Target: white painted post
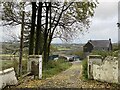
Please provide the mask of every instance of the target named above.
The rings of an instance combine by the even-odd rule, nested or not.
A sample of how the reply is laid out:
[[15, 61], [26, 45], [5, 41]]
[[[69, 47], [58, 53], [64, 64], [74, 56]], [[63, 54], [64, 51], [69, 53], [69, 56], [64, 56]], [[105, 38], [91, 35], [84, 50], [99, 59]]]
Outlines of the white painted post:
[[39, 79], [42, 79], [42, 55], [40, 55], [39, 58]]
[[87, 56], [87, 61], [88, 65], [87, 63], [88, 67], [87, 70], [88, 68], [87, 72], [88, 74], [88, 78], [90, 78], [90, 75], [89, 71], [90, 73], [89, 68], [89, 62], [90, 64], [89, 60], [89, 56]]
[[38, 66], [39, 64], [38, 69], [38, 78], [41, 79], [42, 79], [42, 55], [31, 55], [29, 56], [28, 67], [28, 71], [31, 72], [31, 64], [33, 60]]

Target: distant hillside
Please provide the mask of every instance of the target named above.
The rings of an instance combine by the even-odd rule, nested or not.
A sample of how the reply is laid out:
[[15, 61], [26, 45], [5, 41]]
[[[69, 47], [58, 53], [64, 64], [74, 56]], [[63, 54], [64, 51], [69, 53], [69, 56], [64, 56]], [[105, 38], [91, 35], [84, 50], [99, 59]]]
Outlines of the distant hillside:
[[19, 43], [6, 42], [0, 42], [0, 44], [2, 47], [2, 54], [12, 54], [17, 50], [19, 49]]
[[83, 45], [85, 44], [52, 44], [53, 47], [57, 49], [57, 51], [55, 52], [51, 52], [54, 54], [71, 54], [72, 52], [79, 51], [83, 51]]

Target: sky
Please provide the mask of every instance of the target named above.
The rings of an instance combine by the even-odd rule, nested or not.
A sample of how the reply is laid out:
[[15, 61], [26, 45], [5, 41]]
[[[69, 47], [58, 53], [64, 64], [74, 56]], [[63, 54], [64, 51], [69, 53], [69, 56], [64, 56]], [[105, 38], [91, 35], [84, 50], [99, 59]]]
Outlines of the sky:
[[[88, 31], [89, 32], [84, 33], [84, 35], [83, 35], [80, 33], [77, 39], [74, 39], [73, 43], [85, 43], [89, 40], [91, 39], [92, 40], [108, 40], [110, 37], [113, 43], [114, 41], [114, 43], [118, 42], [118, 29], [117, 25], [118, 19], [118, 1], [120, 0], [98, 0], [99, 3], [97, 8], [95, 9], [95, 13], [93, 18], [92, 18], [90, 27]], [[59, 39], [54, 39], [52, 43], [61, 43], [63, 42]]]
[[[76, 37], [72, 43], [85, 43], [89, 40], [91, 39], [92, 40], [108, 40], [110, 37], [113, 43], [114, 41], [114, 43], [118, 42], [118, 29], [117, 25], [118, 19], [118, 1], [120, 0], [98, 0], [99, 3], [97, 8], [95, 9], [95, 13], [93, 19], [92, 17], [90, 27], [86, 33], [85, 32], [83, 36], [81, 33], [80, 33], [77, 39]], [[4, 34], [4, 32], [0, 32], [0, 41], [4, 40], [3, 39], [2, 36], [7, 37], [8, 35], [9, 34]], [[63, 42], [59, 39], [53, 39], [52, 43], [65, 43]], [[0, 29], [2, 30], [5, 29], [1, 27]], [[17, 31], [17, 34], [21, 32]], [[17, 28], [13, 29], [16, 30], [16, 29]], [[12, 34], [14, 33], [9, 33]]]

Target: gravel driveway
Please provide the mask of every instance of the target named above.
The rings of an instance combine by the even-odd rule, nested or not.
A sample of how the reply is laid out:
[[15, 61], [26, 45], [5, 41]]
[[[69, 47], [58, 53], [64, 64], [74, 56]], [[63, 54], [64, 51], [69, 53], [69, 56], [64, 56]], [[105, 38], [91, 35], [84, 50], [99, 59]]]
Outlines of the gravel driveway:
[[70, 68], [65, 71], [61, 72], [61, 73], [50, 78], [48, 78], [44, 80], [29, 80], [25, 82], [18, 86], [16, 87], [19, 88], [27, 88], [25, 87], [30, 88], [115, 88], [115, 89], [119, 88], [119, 85], [100, 82], [93, 80], [91, 80], [85, 81], [81, 79], [81, 62], [79, 61], [74, 61], [76, 62], [71, 62], [74, 64], [70, 67], [72, 68]]

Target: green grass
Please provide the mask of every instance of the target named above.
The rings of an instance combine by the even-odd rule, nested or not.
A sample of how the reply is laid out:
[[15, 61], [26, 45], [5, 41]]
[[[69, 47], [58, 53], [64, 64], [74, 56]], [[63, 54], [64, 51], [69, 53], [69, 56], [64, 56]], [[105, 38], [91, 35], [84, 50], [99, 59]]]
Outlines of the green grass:
[[91, 54], [92, 55], [100, 55], [104, 58], [108, 56], [111, 56], [118, 57], [118, 51], [103, 51], [93, 50]]
[[13, 67], [13, 60], [5, 60], [1, 61], [2, 63], [2, 70], [12, 67]]
[[56, 48], [60, 51], [63, 50], [70, 50], [70, 48], [62, 47], [60, 47]]
[[47, 78], [55, 75], [61, 72], [62, 71], [63, 71], [69, 68], [72, 64], [68, 62], [66, 62], [63, 60], [58, 60], [56, 61], [52, 60], [50, 61], [46, 64], [44, 64], [43, 69], [43, 78]]
[[[15, 67], [14, 68], [17, 76], [18, 74], [18, 67], [19, 61], [19, 57], [16, 56], [14, 59], [13, 55], [2, 55], [4, 56], [0, 55], [2, 57], [6, 57], [4, 59], [0, 60], [0, 64], [1, 62], [0, 66], [1, 70], [3, 70], [7, 69], [11, 67]], [[24, 75], [27, 71], [27, 57], [23, 57], [22, 64], [22, 72]], [[12, 59], [9, 59], [10, 58]]]
[[[16, 74], [17, 76], [18, 74], [18, 61], [14, 60], [16, 61], [12, 61], [8, 60], [6, 61], [2, 61], [2, 70], [9, 69], [7, 68], [14, 67]], [[22, 74], [28, 73], [27, 72], [27, 60], [23, 60], [22, 63]]]
[[84, 80], [88, 80], [88, 72], [87, 74], [88, 70], [87, 67], [88, 69], [87, 60], [88, 59], [84, 59], [82, 62], [82, 67], [83, 65], [82, 71], [82, 75]]

